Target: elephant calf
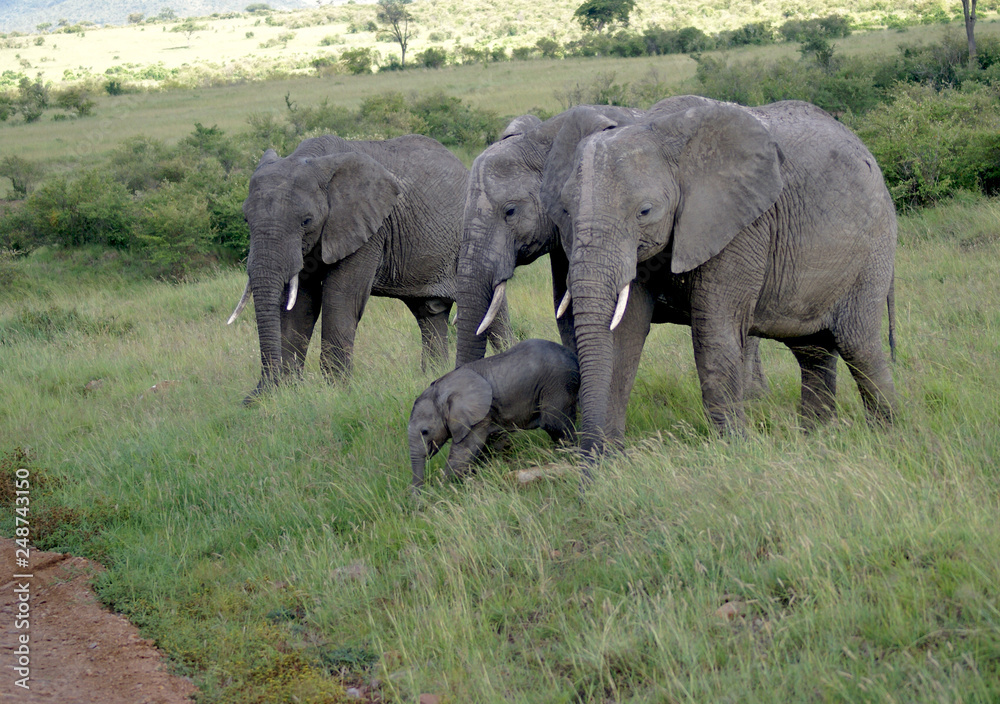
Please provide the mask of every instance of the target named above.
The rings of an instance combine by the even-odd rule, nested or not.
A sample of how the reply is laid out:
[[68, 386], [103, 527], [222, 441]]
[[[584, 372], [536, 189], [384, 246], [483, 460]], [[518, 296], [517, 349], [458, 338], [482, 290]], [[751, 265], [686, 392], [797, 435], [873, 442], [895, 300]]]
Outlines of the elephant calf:
[[448, 373], [435, 381], [415, 401], [407, 428], [412, 468], [413, 489], [418, 491], [423, 484], [426, 459], [435, 455], [450, 437], [452, 443], [446, 470], [449, 476], [463, 475], [491, 437], [504, 431], [519, 429], [544, 429], [554, 441], [575, 439], [575, 420], [579, 381], [577, 357], [571, 350], [556, 343], [538, 339], [524, 341], [500, 354], [471, 362]]

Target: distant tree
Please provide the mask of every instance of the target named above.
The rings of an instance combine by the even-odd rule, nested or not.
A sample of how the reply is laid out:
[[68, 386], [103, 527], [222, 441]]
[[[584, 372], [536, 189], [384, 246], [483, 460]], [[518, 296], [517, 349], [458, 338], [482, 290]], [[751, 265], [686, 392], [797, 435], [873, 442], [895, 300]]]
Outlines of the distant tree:
[[9, 155], [0, 160], [0, 174], [10, 179], [14, 195], [21, 198], [26, 198], [43, 173], [41, 166], [36, 163], [15, 155]]
[[165, 21], [168, 21], [177, 19], [177, 16], [174, 10], [168, 7], [163, 7], [158, 15], [158, 19]]
[[136, 12], [132, 13], [128, 13], [127, 20], [129, 24], [138, 24], [142, 22], [145, 16], [143, 13]]
[[635, 6], [635, 0], [587, 0], [574, 12], [574, 16], [585, 31], [602, 32], [604, 28], [616, 22], [628, 27], [629, 17]]
[[254, 3], [249, 5], [245, 8], [245, 12], [250, 14], [263, 13], [268, 13], [274, 10], [266, 3]]
[[349, 72], [356, 75], [371, 73], [371, 69], [375, 62], [375, 55], [371, 48], [366, 47], [362, 48], [345, 50], [341, 56], [340, 60]]
[[411, 4], [412, 0], [378, 0], [376, 4], [378, 8], [376, 17], [379, 22], [387, 26], [389, 32], [400, 46], [401, 50], [401, 65], [405, 68], [405, 58], [408, 41], [414, 36], [414, 31], [409, 27], [413, 18], [405, 6]]
[[20, 79], [18, 90], [18, 95], [16, 100], [17, 110], [28, 123], [35, 122], [40, 119], [43, 112], [49, 105], [49, 88], [44, 84], [40, 76], [33, 82], [25, 76]]
[[977, 18], [976, 13], [977, 0], [962, 0], [964, 18], [969, 52], [968, 65], [970, 69], [978, 67], [977, 50], [974, 34], [975, 23]]
[[172, 28], [170, 31], [184, 33], [189, 41], [190, 40], [194, 32], [208, 29], [208, 26], [203, 24], [199, 25], [192, 20], [186, 20], [186, 21]]
[[52, 23], [48, 22], [39, 24], [35, 26], [38, 31], [43, 33], [48, 31], [52, 27]]

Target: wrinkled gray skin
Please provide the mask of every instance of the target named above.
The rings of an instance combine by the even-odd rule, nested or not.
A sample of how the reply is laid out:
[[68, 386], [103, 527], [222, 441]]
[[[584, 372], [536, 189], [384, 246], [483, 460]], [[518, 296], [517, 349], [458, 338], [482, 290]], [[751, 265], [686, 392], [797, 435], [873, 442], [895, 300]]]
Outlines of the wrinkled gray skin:
[[[563, 240], [571, 225], [559, 199], [564, 182], [570, 175], [577, 143], [589, 134], [618, 128], [641, 119], [645, 113], [635, 109], [606, 106], [578, 106], [543, 122], [530, 114], [513, 120], [499, 141], [482, 152], [473, 164], [465, 208], [462, 241], [458, 265], [458, 333], [456, 367], [484, 356], [486, 349], [486, 335], [477, 336], [476, 331], [488, 309], [496, 288], [512, 277], [516, 266], [528, 264], [549, 253], [552, 276], [554, 310], [566, 292], [568, 263]], [[624, 412], [640, 349], [624, 343], [621, 349], [623, 363], [616, 369], [615, 388], [620, 390], [613, 401], [620, 422], [615, 434], [624, 432]], [[748, 341], [745, 357], [746, 386], [752, 394], [765, 394], [768, 387], [760, 363], [757, 337]], [[656, 300], [651, 322], [689, 324], [675, 302], [662, 297]], [[561, 339], [565, 346], [575, 349], [573, 305], [557, 320]], [[690, 95], [660, 101], [659, 111], [684, 110], [691, 101]]]
[[452, 443], [446, 468], [448, 476], [463, 475], [491, 438], [502, 432], [518, 429], [543, 429], [555, 441], [575, 439], [575, 421], [579, 378], [576, 358], [572, 351], [554, 342], [532, 339], [520, 343], [502, 353], [471, 362], [446, 374], [434, 382], [415, 400], [408, 427], [408, 439], [412, 468], [413, 490], [418, 491], [423, 483], [426, 460], [435, 455], [450, 437]]
[[[411, 135], [384, 141], [349, 141], [331, 135], [304, 140], [290, 156], [282, 158], [268, 149], [251, 178], [243, 210], [251, 231], [247, 269], [256, 311], [262, 370], [259, 384], [247, 402], [291, 373], [301, 372], [315, 324], [322, 313], [320, 365], [331, 378], [349, 373], [356, 329], [370, 295], [390, 297], [403, 301], [415, 317], [422, 335], [422, 364], [447, 357], [447, 318], [456, 294], [455, 269], [468, 173], [463, 164], [442, 145], [425, 136]], [[504, 309], [490, 334], [506, 338], [507, 317]], [[292, 310], [286, 310], [292, 278], [298, 276], [298, 293]]]
[[[658, 297], [680, 302], [675, 313], [689, 320], [705, 411], [719, 431], [744, 433], [742, 350], [749, 334], [783, 341], [794, 353], [802, 372], [801, 412], [808, 427], [834, 414], [837, 355], [848, 363], [872, 419], [891, 421], [895, 392], [881, 341], [882, 309], [889, 300], [890, 334], [893, 328], [892, 288], [896, 231], [895, 211], [876, 161], [857, 137], [823, 111], [807, 103], [789, 101], [751, 109], [694, 97], [685, 111], [652, 109], [641, 123], [593, 135], [578, 145], [573, 172], [562, 192], [562, 203], [572, 221], [569, 274], [581, 375], [581, 448], [594, 456], [609, 438], [617, 440], [620, 408], [613, 406], [613, 366], [624, 338], [635, 351], [628, 360], [636, 364]], [[609, 329], [620, 291], [633, 280], [625, 314], [613, 336]]]

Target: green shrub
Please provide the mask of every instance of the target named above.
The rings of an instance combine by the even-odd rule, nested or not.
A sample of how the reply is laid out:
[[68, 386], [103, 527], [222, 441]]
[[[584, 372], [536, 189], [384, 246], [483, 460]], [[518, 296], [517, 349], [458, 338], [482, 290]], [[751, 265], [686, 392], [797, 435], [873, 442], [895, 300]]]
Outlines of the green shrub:
[[429, 48], [417, 54], [416, 57], [417, 62], [427, 68], [440, 68], [446, 65], [448, 58], [448, 53], [443, 49], [435, 47], [429, 47]]
[[154, 189], [164, 181], [180, 181], [184, 175], [184, 166], [176, 162], [177, 154], [168, 148], [162, 141], [142, 136], [127, 138], [111, 153], [110, 162], [111, 172], [116, 180], [122, 184], [132, 193]]
[[63, 174], [45, 181], [27, 199], [25, 207], [30, 233], [36, 244], [51, 243], [70, 246], [95, 243], [115, 247], [128, 247], [133, 241], [135, 226], [136, 209], [130, 193], [109, 170], [89, 169], [74, 177]]
[[545, 37], [536, 42], [535, 48], [540, 52], [543, 57], [548, 58], [559, 58], [562, 51], [562, 47], [557, 41], [551, 38]]
[[471, 107], [464, 104], [458, 97], [448, 96], [443, 91], [414, 99], [411, 109], [426, 125], [426, 134], [447, 146], [462, 146], [484, 148], [497, 139], [505, 124], [496, 113]]
[[143, 199], [135, 241], [135, 246], [149, 263], [153, 265], [155, 274], [161, 277], [179, 278], [190, 272], [214, 262], [216, 258], [212, 253], [211, 219], [208, 210], [207, 202], [203, 197], [189, 193], [176, 184], [167, 184]]
[[853, 27], [850, 18], [834, 14], [823, 18], [801, 19], [787, 20], [778, 30], [786, 41], [802, 42], [812, 37], [818, 36], [828, 39], [844, 38], [851, 35]]
[[90, 97], [90, 93], [85, 87], [79, 86], [73, 86], [64, 89], [55, 94], [55, 102], [56, 106], [66, 111], [75, 112], [77, 117], [82, 117], [91, 115], [96, 104]]
[[50, 96], [49, 87], [43, 83], [40, 76], [33, 82], [25, 76], [19, 80], [18, 93], [15, 103], [17, 111], [21, 114], [26, 123], [37, 122], [49, 104]]
[[38, 164], [17, 155], [9, 155], [0, 159], [0, 175], [10, 179], [14, 198], [26, 198], [43, 173], [42, 167]]
[[364, 48], [350, 49], [343, 52], [341, 56], [340, 60], [348, 71], [353, 74], [358, 75], [370, 73], [376, 61], [375, 52], [370, 48], [366, 47]]
[[936, 91], [930, 86], [903, 86], [897, 87], [890, 102], [877, 107], [865, 115], [848, 118], [847, 123], [865, 142], [878, 161], [897, 207], [908, 208], [930, 205], [963, 191], [995, 193], [1000, 189], [1000, 99], [994, 90], [972, 85], [965, 88]]

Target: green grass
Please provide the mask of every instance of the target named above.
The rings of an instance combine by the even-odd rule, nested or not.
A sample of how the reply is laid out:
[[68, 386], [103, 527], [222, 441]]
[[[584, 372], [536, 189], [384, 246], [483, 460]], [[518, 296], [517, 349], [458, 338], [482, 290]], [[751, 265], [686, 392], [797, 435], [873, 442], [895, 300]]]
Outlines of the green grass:
[[[541, 433], [521, 433], [508, 452], [462, 483], [444, 483], [438, 457], [430, 465], [430, 486], [419, 506], [410, 500], [405, 428], [412, 400], [435, 375], [419, 373], [419, 334], [401, 303], [374, 299], [359, 329], [354, 380], [333, 386], [321, 380], [313, 349], [304, 382], [281, 389], [250, 410], [239, 405], [259, 375], [253, 315], [224, 324], [245, 283], [239, 271], [222, 271], [182, 284], [148, 283], [129, 277], [127, 262], [98, 252], [39, 251], [24, 259], [0, 261], [0, 474], [22, 465], [16, 448], [27, 448], [34, 484], [31, 517], [39, 546], [96, 557], [109, 567], [97, 581], [98, 594], [167, 650], [175, 669], [194, 678], [209, 702], [346, 701], [341, 687], [378, 679], [386, 701], [415, 701], [420, 692], [441, 694], [447, 702], [833, 701], [990, 702], [1000, 697], [1000, 619], [994, 590], [1000, 578], [1000, 409], [1000, 383], [996, 200], [970, 200], [903, 217], [897, 265], [899, 423], [887, 432], [869, 430], [850, 376], [841, 368], [840, 421], [806, 437], [795, 428], [799, 377], [790, 353], [774, 342], [761, 346], [773, 393], [747, 407], [755, 435], [736, 444], [714, 438], [702, 414], [687, 329], [658, 325], [648, 340], [629, 410], [628, 452], [603, 464], [585, 493], [573, 474], [522, 487], [509, 476], [517, 468], [567, 459]], [[518, 272], [509, 287], [515, 327], [525, 335], [556, 339], [543, 263]], [[727, 602], [739, 613], [729, 621], [715, 612]]]

